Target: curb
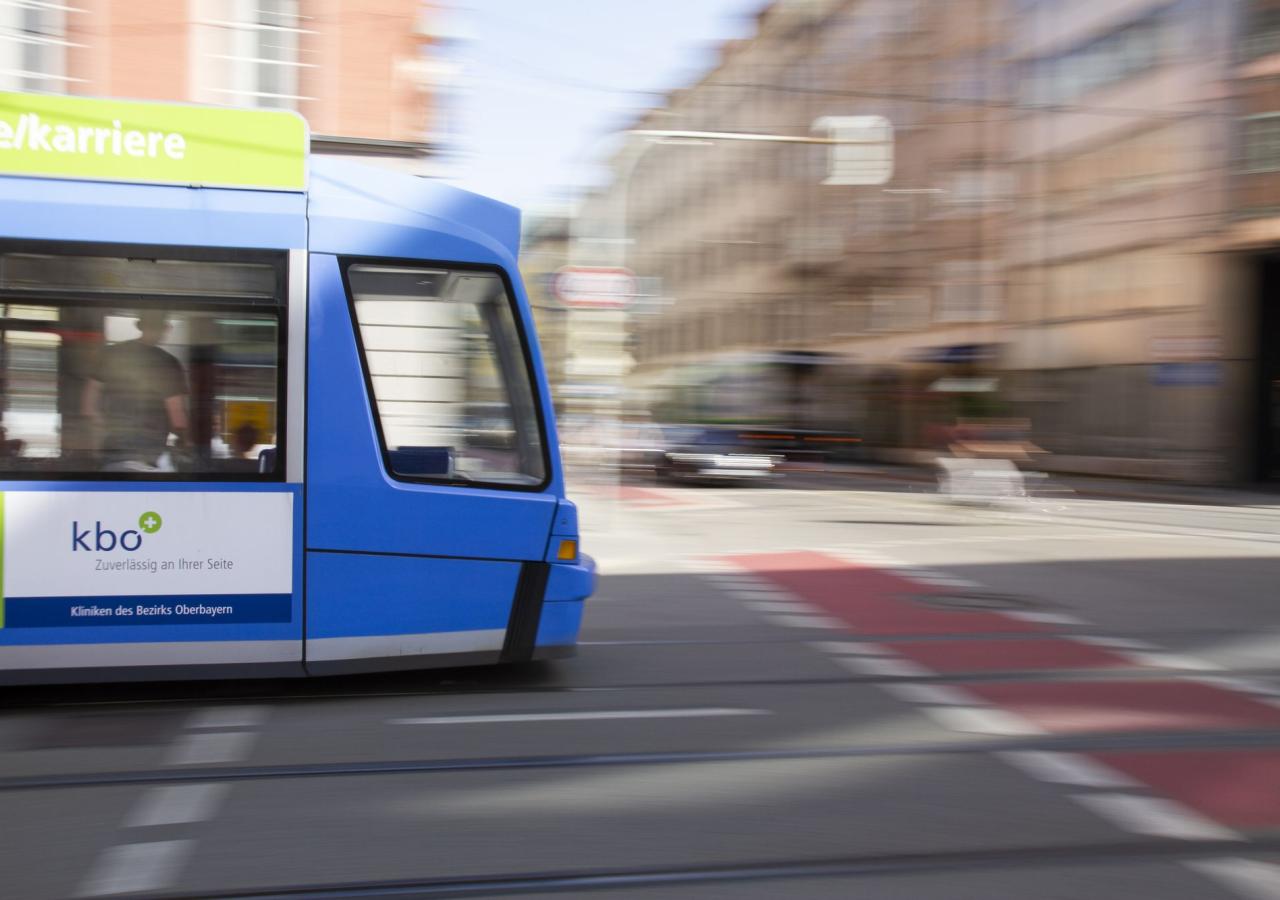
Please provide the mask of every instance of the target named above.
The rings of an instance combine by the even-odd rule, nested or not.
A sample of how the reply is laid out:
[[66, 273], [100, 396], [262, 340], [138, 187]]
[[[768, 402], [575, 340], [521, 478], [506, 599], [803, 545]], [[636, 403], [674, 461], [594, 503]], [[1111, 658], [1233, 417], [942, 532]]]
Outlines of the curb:
[[[1220, 497], [1211, 497], [1200, 494], [1185, 494], [1174, 492], [1153, 492], [1126, 490], [1122, 487], [1111, 489], [1103, 487], [1078, 487], [1065, 483], [1075, 496], [1102, 499], [1111, 499], [1189, 505], [1217, 505], [1236, 506], [1259, 505], [1247, 502], [1225, 501]], [[877, 471], [858, 471], [839, 469], [816, 470], [808, 469], [788, 470], [783, 471], [794, 471], [798, 474], [816, 474], [920, 484], [933, 484], [935, 479], [922, 473]], [[1276, 495], [1273, 505], [1280, 505], [1280, 495]]]

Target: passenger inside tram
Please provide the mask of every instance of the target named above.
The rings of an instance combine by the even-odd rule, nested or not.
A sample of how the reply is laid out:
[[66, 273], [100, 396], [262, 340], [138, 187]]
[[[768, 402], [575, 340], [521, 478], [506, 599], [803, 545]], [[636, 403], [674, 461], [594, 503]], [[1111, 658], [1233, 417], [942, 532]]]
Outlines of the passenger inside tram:
[[159, 346], [171, 327], [165, 310], [145, 309], [136, 318], [137, 338], [108, 345], [101, 350], [96, 368], [85, 381], [81, 412], [89, 419], [104, 471], [174, 471], [170, 446], [180, 450], [188, 445], [188, 392], [186, 374], [178, 359]]

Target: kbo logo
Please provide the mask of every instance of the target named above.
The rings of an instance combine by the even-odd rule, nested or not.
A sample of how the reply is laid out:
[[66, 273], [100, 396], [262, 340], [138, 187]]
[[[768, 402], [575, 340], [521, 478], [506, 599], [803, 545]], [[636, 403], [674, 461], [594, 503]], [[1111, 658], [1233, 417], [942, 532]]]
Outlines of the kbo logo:
[[104, 528], [100, 520], [95, 522], [92, 527], [81, 528], [77, 520], [72, 522], [72, 551], [109, 552], [118, 548], [128, 552], [134, 552], [141, 548], [144, 534], [153, 534], [159, 531], [163, 521], [157, 512], [149, 511], [143, 513], [138, 519], [138, 529], [129, 529], [118, 532], [108, 528]]

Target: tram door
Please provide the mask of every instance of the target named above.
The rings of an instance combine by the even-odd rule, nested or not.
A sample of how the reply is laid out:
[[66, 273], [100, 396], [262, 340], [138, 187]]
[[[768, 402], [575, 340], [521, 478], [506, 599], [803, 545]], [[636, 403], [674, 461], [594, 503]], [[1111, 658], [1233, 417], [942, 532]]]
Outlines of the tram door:
[[505, 276], [495, 268], [355, 260], [314, 253], [310, 268], [307, 484], [307, 666], [311, 672], [340, 671], [344, 665], [410, 667], [519, 658], [521, 642], [532, 643], [528, 609], [536, 616], [546, 575], [543, 561], [557, 500], [545, 490], [551, 479], [548, 442], [537, 400], [538, 392], [524, 329]]

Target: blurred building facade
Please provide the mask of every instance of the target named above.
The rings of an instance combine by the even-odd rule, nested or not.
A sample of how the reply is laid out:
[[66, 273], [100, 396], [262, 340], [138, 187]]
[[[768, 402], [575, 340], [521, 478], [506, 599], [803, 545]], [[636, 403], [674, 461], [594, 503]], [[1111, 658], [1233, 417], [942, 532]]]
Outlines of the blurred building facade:
[[308, 119], [317, 152], [366, 157], [415, 171], [421, 169], [432, 148], [434, 108], [440, 79], [435, 56], [437, 9], [422, 0], [71, 0], [67, 2], [0, 0], [0, 89], [59, 92], [135, 99], [294, 109]]
[[1088, 0], [1074, 3], [1023, 3], [1011, 21], [1010, 66], [1019, 76], [1011, 146], [1020, 197], [1006, 243], [1009, 272], [1006, 396], [1033, 418], [1039, 440], [1056, 454], [1058, 464], [1075, 470], [1213, 480], [1243, 477], [1237, 402], [1248, 391], [1243, 363], [1243, 347], [1223, 345], [1231, 321], [1236, 261], [1218, 250], [1218, 234], [1227, 220], [1234, 137], [1232, 31], [1237, 10], [1229, 3]]
[[570, 220], [567, 216], [548, 215], [527, 220], [523, 231], [520, 258], [520, 271], [533, 311], [539, 344], [557, 412], [564, 411], [563, 389], [567, 383], [566, 368], [569, 359], [568, 328], [569, 311], [556, 295], [554, 284], [556, 274], [570, 259]]
[[584, 204], [583, 232], [613, 237], [612, 261], [656, 279], [669, 304], [632, 319], [636, 358], [632, 395], [664, 417], [737, 420], [858, 431], [881, 458], [912, 459], [934, 456], [957, 419], [1026, 418], [1047, 470], [1222, 482], [1280, 475], [1280, 317], [1264, 297], [1280, 280], [1280, 54], [1280, 2], [1265, 0], [778, 0], [759, 14], [756, 37], [724, 46], [718, 66], [642, 118], [632, 128], [813, 136], [827, 117], [882, 115], [895, 125], [895, 173], [885, 184], [831, 184], [831, 147], [782, 141], [664, 140], [630, 133], [614, 159], [614, 184]]

